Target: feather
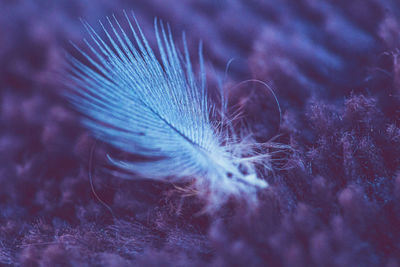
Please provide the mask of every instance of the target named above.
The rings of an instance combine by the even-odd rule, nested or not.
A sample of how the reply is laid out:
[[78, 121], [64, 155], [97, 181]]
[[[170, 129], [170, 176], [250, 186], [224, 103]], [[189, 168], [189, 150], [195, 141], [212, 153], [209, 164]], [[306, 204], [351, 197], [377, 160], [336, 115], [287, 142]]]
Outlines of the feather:
[[220, 108], [208, 97], [201, 42], [199, 46], [199, 60], [200, 70], [198, 76], [194, 73], [184, 35], [183, 36], [183, 55], [175, 46], [170, 28], [165, 29], [164, 24], [155, 19], [154, 26], [160, 61], [155, 55], [132, 12], [131, 16], [124, 12], [130, 31], [126, 32], [115, 17], [107, 18], [109, 29], [99, 22], [107, 39], [103, 39], [88, 23], [83, 22], [91, 41], [84, 40], [92, 55], [75, 46], [87, 62], [86, 64], [70, 55], [69, 81], [70, 93], [68, 97], [75, 107], [84, 115], [83, 124], [99, 139], [125, 152], [146, 157], [152, 157], [151, 161], [127, 161], [108, 156], [111, 163], [122, 170], [138, 174], [145, 178], [176, 183], [193, 181], [197, 193], [208, 200], [208, 209], [217, 209], [231, 197], [242, 197], [253, 203], [257, 200], [256, 194], [258, 189], [267, 187], [267, 182], [259, 178], [254, 163], [260, 160], [264, 162], [269, 157], [254, 154], [257, 146], [250, 138], [240, 138], [234, 133], [232, 124], [228, 121], [219, 122], [211, 119], [218, 109], [223, 119], [226, 115], [226, 100], [222, 97]]

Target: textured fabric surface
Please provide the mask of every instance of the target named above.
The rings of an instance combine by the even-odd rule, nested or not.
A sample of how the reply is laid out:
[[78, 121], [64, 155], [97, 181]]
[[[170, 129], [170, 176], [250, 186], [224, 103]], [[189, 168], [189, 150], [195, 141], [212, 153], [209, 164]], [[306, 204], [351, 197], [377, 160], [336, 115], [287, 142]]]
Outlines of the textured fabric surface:
[[[0, 0], [0, 265], [45, 266], [202, 266], [206, 264], [215, 266], [400, 266], [400, 242], [400, 68], [399, 61], [400, 31], [400, 5], [394, 0], [319, 1], [315, 0], [218, 0], [185, 1], [167, 0], [117, 1], [61, 0], [14, 1]], [[199, 40], [203, 40], [209, 89], [214, 90], [220, 77], [233, 103], [243, 107], [245, 119], [259, 141], [267, 141], [278, 135], [275, 141], [292, 146], [290, 153], [278, 153], [273, 157], [274, 171], [264, 176], [271, 186], [260, 192], [260, 205], [254, 209], [234, 200], [215, 214], [201, 214], [203, 202], [194, 196], [185, 196], [173, 185], [147, 181], [128, 181], [100, 171], [111, 148], [95, 140], [80, 126], [79, 117], [62, 95], [65, 89], [60, 80], [59, 74], [63, 68], [65, 51], [74, 53], [69, 40], [81, 47], [86, 34], [78, 18], [83, 18], [98, 29], [97, 21], [113, 14], [120, 16], [124, 9], [134, 11], [150, 41], [154, 46], [153, 18], [158, 17], [169, 23], [179, 44], [182, 31], [186, 32], [190, 52], [195, 54]], [[237, 84], [248, 79], [257, 79], [267, 82], [275, 91], [282, 109], [282, 122], [273, 97], [264, 93], [252, 82]], [[89, 178], [89, 169], [92, 175], [92, 185]]]

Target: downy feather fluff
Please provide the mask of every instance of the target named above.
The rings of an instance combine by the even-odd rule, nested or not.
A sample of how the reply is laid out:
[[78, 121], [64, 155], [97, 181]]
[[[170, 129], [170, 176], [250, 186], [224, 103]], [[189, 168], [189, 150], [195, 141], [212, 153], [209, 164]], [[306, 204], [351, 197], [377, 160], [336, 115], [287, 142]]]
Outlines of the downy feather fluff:
[[159, 52], [159, 61], [145, 37], [132, 12], [132, 17], [124, 12], [130, 31], [126, 32], [115, 17], [107, 18], [109, 30], [100, 22], [106, 38], [102, 39], [98, 33], [87, 23], [83, 23], [90, 36], [90, 42], [85, 39], [90, 55], [79, 48], [75, 47], [89, 64], [86, 64], [71, 56], [69, 72], [71, 92], [68, 96], [74, 105], [84, 116], [83, 123], [97, 138], [125, 152], [151, 158], [151, 161], [125, 161], [108, 156], [111, 163], [122, 170], [135, 173], [145, 178], [173, 182], [192, 182], [197, 193], [207, 199], [207, 209], [217, 209], [230, 197], [241, 197], [253, 203], [257, 200], [257, 189], [267, 187], [267, 182], [259, 178], [254, 164], [261, 160], [265, 164], [266, 155], [257, 155], [254, 149], [259, 146], [248, 138], [240, 138], [233, 132], [230, 120], [212, 121], [211, 114], [218, 111], [222, 118], [226, 118], [226, 102], [222, 93], [221, 108], [210, 100], [207, 92], [201, 42], [199, 46], [199, 75], [194, 74], [185, 39], [183, 35], [183, 53], [179, 52], [175, 46], [170, 29], [166, 30], [162, 23], [155, 20], [155, 35]]

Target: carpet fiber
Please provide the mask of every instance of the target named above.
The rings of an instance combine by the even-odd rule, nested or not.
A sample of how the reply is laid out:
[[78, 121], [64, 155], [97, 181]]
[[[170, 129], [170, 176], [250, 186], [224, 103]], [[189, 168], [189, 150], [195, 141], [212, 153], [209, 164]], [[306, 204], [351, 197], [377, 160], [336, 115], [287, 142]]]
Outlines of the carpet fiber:
[[[0, 0], [0, 265], [32, 266], [250, 266], [400, 266], [400, 106], [400, 4], [393, 0], [301, 0], [264, 1], [258, 0], [203, 0], [199, 1], [153, 0], [100, 0], [20, 1]], [[219, 78], [235, 103], [243, 106], [244, 118], [260, 143], [271, 139], [291, 147], [290, 151], [273, 156], [273, 171], [264, 175], [270, 186], [259, 193], [259, 207], [249, 207], [234, 199], [218, 212], [211, 214], [201, 213], [204, 203], [194, 196], [184, 196], [175, 185], [139, 180], [125, 180], [101, 170], [107, 162], [106, 154], [113, 149], [95, 140], [81, 125], [78, 115], [63, 96], [66, 87], [60, 82], [65, 52], [75, 53], [69, 40], [82, 47], [87, 36], [78, 18], [83, 18], [99, 30], [98, 20], [113, 14], [120, 18], [124, 9], [134, 11], [152, 45], [156, 45], [152, 20], [157, 17], [170, 24], [177, 42], [185, 30], [190, 52], [196, 54], [198, 42], [203, 40], [209, 90], [215, 90]], [[272, 95], [264, 95], [253, 82], [238, 84], [251, 78], [267, 82], [277, 95], [282, 110], [281, 119]]]

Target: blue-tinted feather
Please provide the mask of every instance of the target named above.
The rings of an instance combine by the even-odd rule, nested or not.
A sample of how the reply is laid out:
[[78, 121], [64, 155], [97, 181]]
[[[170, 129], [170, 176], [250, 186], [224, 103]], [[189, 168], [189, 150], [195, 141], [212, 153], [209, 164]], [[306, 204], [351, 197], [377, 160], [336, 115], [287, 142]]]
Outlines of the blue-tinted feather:
[[[158, 60], [132, 13], [132, 17], [136, 24], [137, 31], [126, 13], [124, 13], [130, 28], [131, 38], [123, 29], [115, 17], [107, 19], [110, 31], [100, 22], [107, 40], [103, 40], [89, 24], [83, 22], [91, 41], [84, 40], [93, 56], [75, 47], [89, 63], [91, 67], [70, 56], [70, 72], [72, 93], [70, 99], [77, 109], [86, 115], [82, 122], [100, 139], [123, 151], [144, 156], [156, 157], [159, 159], [148, 162], [126, 162], [109, 157], [111, 163], [127, 171], [138, 173], [144, 177], [163, 181], [168, 177], [174, 177], [174, 181], [187, 181], [195, 179], [198, 193], [209, 197], [209, 204], [214, 208], [224, 202], [229, 196], [246, 194], [249, 199], [255, 199], [256, 187], [266, 187], [266, 182], [257, 178], [255, 170], [250, 160], [243, 160], [233, 144], [229, 144], [229, 140], [222, 129], [216, 129], [216, 124], [210, 121], [210, 113], [213, 107], [207, 94], [204, 65], [201, 44], [199, 50], [200, 73], [197, 79], [193, 72], [191, 62], [184, 35], [183, 36], [183, 55], [176, 49], [170, 29], [166, 29], [162, 23], [155, 19], [155, 34], [161, 61]], [[246, 175], [239, 170], [239, 164], [246, 162]]]

